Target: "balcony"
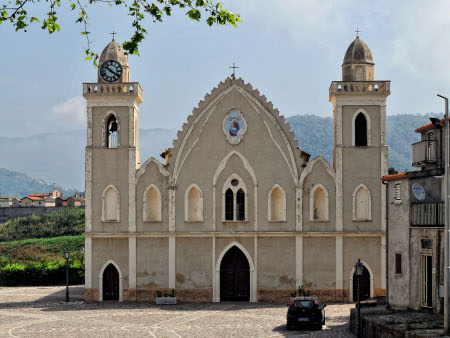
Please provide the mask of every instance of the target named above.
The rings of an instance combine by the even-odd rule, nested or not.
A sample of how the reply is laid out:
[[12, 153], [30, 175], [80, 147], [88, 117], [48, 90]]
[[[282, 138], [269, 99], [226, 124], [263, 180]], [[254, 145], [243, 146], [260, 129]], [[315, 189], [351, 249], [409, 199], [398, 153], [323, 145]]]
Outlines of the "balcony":
[[437, 140], [425, 140], [412, 144], [412, 153], [413, 161], [412, 165], [418, 167], [424, 166], [428, 164], [437, 163]]
[[353, 94], [357, 93], [374, 94], [390, 94], [390, 81], [337, 81], [333, 81], [329, 89], [330, 97], [334, 94]]
[[418, 227], [444, 227], [444, 216], [445, 206], [443, 202], [437, 203], [417, 203], [411, 204], [410, 209], [410, 222], [411, 226]]

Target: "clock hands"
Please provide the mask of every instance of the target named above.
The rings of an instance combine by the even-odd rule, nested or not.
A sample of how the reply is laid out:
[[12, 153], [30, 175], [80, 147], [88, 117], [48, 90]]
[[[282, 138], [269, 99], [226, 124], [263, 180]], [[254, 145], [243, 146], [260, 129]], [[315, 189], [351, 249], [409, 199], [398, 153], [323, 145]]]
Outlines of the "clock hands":
[[107, 65], [107, 69], [113, 73], [114, 75], [119, 76], [121, 76], [113, 70], [108, 66]]

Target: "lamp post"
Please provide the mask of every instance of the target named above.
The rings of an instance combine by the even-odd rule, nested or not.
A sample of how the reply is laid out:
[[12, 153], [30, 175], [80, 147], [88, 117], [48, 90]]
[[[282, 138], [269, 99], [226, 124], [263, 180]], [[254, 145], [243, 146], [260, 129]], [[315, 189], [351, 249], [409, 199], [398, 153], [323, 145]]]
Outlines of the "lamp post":
[[449, 186], [450, 182], [449, 178], [450, 144], [450, 135], [448, 115], [449, 105], [447, 97], [437, 94], [437, 96], [443, 98], [445, 101], [444, 130], [445, 142], [445, 156], [444, 160], [445, 176], [444, 185], [445, 183], [445, 229], [444, 264], [445, 265], [444, 272], [444, 334], [447, 335], [450, 333], [450, 322], [449, 318], [450, 314], [449, 307], [449, 297], [450, 293], [449, 289], [450, 267], [449, 268], [450, 260], [450, 252], [449, 247], [450, 237], [450, 222], [449, 195], [450, 191]]
[[360, 338], [361, 336], [361, 332], [360, 323], [361, 319], [360, 312], [360, 276], [362, 275], [363, 269], [363, 265], [360, 260], [358, 257], [358, 261], [355, 265], [355, 269], [357, 277], [357, 321], [356, 325], [357, 337]]
[[70, 252], [67, 247], [64, 252], [65, 257], [66, 261], [66, 294], [65, 303], [70, 302], [69, 293], [69, 264]]

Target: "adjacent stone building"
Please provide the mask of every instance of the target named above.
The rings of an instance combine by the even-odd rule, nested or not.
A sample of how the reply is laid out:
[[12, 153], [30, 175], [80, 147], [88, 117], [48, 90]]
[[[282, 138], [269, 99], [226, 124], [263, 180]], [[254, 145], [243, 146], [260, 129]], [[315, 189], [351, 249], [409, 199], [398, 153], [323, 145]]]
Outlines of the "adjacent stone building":
[[152, 300], [158, 290], [173, 290], [182, 301], [221, 301], [225, 300], [270, 301], [286, 301], [293, 290], [301, 285], [327, 300], [353, 300], [354, 265], [359, 257], [365, 265], [362, 288], [364, 298], [385, 293], [385, 189], [379, 178], [387, 174], [386, 117], [386, 100], [390, 93], [390, 81], [374, 81], [374, 62], [369, 48], [357, 37], [348, 48], [342, 65], [343, 81], [332, 81], [328, 94], [334, 111], [334, 148], [332, 165], [319, 156], [308, 162], [309, 156], [300, 149], [285, 119], [267, 98], [242, 79], [228, 78], [207, 94], [187, 119], [171, 148], [164, 151], [165, 164], [154, 158], [141, 162], [139, 151], [139, 107], [144, 93], [138, 82], [131, 82], [127, 57], [114, 39], [101, 54], [97, 83], [83, 83], [83, 94], [87, 101], [86, 197], [86, 300]]
[[444, 192], [443, 131], [441, 127], [444, 121], [437, 125], [430, 123], [415, 130], [421, 134], [421, 141], [412, 145], [413, 155], [412, 164], [421, 170], [391, 175], [381, 178], [388, 186], [388, 241], [389, 303], [393, 308], [430, 309], [437, 313], [443, 312], [443, 303], [444, 261]]

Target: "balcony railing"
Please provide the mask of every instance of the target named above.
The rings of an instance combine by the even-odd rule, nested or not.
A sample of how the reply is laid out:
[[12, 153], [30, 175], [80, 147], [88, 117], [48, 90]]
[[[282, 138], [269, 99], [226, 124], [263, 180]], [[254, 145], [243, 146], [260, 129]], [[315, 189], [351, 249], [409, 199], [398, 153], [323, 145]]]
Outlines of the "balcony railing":
[[439, 227], [444, 226], [444, 213], [445, 209], [443, 201], [438, 203], [417, 203], [411, 204], [410, 215], [410, 222], [411, 226], [435, 227]]
[[422, 166], [431, 163], [437, 163], [437, 140], [425, 140], [412, 144], [413, 166]]

